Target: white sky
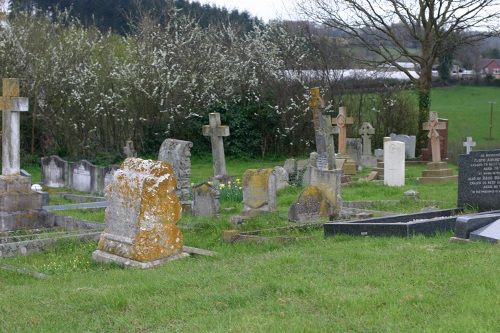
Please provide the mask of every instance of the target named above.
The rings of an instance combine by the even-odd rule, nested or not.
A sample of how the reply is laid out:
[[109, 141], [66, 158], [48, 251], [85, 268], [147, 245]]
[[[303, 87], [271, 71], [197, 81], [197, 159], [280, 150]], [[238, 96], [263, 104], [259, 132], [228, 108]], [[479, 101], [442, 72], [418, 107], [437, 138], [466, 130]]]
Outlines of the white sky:
[[294, 4], [294, 0], [193, 0], [203, 4], [214, 5], [218, 7], [226, 7], [229, 11], [236, 9], [241, 12], [246, 10], [251, 15], [259, 18], [266, 22], [273, 19], [282, 19], [287, 20], [296, 17]]

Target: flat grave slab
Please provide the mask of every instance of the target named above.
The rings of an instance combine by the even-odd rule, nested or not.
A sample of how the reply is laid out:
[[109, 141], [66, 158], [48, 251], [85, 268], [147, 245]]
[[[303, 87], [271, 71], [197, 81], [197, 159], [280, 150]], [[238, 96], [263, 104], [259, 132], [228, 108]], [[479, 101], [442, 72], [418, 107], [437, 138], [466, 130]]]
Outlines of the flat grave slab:
[[369, 236], [392, 236], [409, 237], [418, 234], [429, 236], [435, 235], [438, 232], [442, 232], [449, 231], [454, 229], [457, 216], [462, 210], [458, 208], [410, 214], [399, 215], [377, 218], [357, 220], [346, 222], [339, 222], [325, 223], [324, 228], [325, 236], [332, 236], [338, 234]]
[[470, 240], [474, 241], [479, 240], [487, 241], [493, 244], [497, 244], [500, 239], [500, 217], [498, 220], [488, 225], [481, 228], [470, 233]]

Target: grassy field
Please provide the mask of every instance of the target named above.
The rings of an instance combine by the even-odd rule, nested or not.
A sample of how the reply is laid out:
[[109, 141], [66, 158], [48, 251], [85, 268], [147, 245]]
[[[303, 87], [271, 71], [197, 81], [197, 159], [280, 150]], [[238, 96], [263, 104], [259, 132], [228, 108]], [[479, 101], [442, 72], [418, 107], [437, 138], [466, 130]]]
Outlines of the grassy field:
[[[66, 241], [39, 254], [0, 259], [0, 332], [458, 332], [498, 332], [500, 324], [498, 291], [500, 287], [500, 247], [482, 243], [453, 243], [449, 241], [451, 233], [439, 234], [433, 237], [416, 236], [411, 238], [337, 236], [325, 238], [321, 228], [300, 231], [289, 230], [284, 234], [305, 238], [296, 242], [242, 243], [229, 244], [221, 239], [222, 231], [229, 229], [252, 230], [288, 226], [287, 211], [300, 192], [300, 187], [290, 187], [278, 193], [279, 213], [257, 218], [243, 225], [233, 226], [228, 219], [242, 209], [240, 190], [221, 196], [221, 217], [217, 219], [192, 218], [186, 215], [178, 223], [184, 227], [184, 244], [218, 252], [214, 257], [191, 257], [149, 270], [124, 269], [116, 265], [96, 264], [90, 256], [97, 247], [96, 242], [80, 243]], [[377, 200], [394, 200], [375, 204], [371, 209], [398, 212], [414, 212], [430, 206], [443, 209], [457, 206], [457, 184], [419, 184], [417, 180], [425, 166], [406, 166], [406, 186], [399, 188], [388, 188], [379, 183], [362, 183], [341, 189], [344, 201]], [[485, 100], [485, 112], [489, 110], [487, 102], [500, 92], [499, 88], [458, 88], [436, 89], [433, 95], [433, 108], [442, 117], [450, 119], [450, 140], [461, 140], [461, 136], [472, 136], [480, 145], [490, 145], [481, 128], [490, 121], [475, 115], [483, 110], [477, 107]], [[248, 168], [265, 168], [283, 164], [284, 159], [240, 161], [228, 158], [227, 173], [239, 179]], [[204, 181], [214, 172], [210, 157], [193, 157], [191, 181], [197, 183]], [[103, 222], [104, 212], [64, 212], [79, 217]], [[403, 200], [402, 192], [412, 189], [420, 192], [420, 202]], [[47, 275], [45, 279], [41, 277], [6, 269], [11, 266]], [[35, 181], [40, 181], [39, 167], [27, 168]]]

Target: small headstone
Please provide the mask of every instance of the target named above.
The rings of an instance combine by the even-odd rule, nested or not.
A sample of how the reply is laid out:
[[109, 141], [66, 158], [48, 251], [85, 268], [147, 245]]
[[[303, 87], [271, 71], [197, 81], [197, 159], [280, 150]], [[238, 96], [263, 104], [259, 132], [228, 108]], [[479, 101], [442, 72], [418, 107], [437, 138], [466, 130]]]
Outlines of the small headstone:
[[288, 220], [301, 223], [305, 222], [323, 220], [329, 220], [334, 214], [335, 209], [323, 192], [321, 188], [313, 185], [308, 185], [300, 194], [298, 200], [293, 203], [290, 208], [288, 214]]
[[278, 166], [277, 166], [273, 169], [275, 170], [276, 178], [276, 189], [279, 190], [289, 186], [289, 176], [287, 172], [284, 167]]
[[137, 157], [137, 152], [134, 147], [133, 141], [127, 141], [125, 147], [123, 147], [123, 151], [127, 158], [128, 157]]
[[49, 157], [44, 157], [41, 159], [42, 171], [42, 182], [44, 186], [55, 188], [59, 188], [68, 187], [67, 183], [68, 162], [58, 157], [58, 156], [53, 155]]
[[243, 200], [244, 208], [240, 215], [247, 217], [252, 217], [260, 213], [267, 212], [277, 212], [276, 181], [276, 177], [274, 169], [249, 169], [244, 173], [242, 181]]
[[203, 183], [198, 185], [197, 185], [192, 188], [193, 196], [193, 205], [191, 213], [193, 217], [220, 217], [220, 206], [219, 202], [220, 192], [213, 186], [207, 183]]
[[459, 155], [459, 161], [458, 184], [458, 207], [471, 207], [476, 208], [480, 211], [500, 210], [500, 150], [491, 150], [489, 151], [474, 151], [467, 155]]
[[106, 187], [111, 183], [113, 173], [120, 168], [116, 165], [112, 165], [107, 167], [102, 167], [100, 168], [99, 187], [99, 194], [103, 195]]
[[109, 205], [106, 211], [106, 229], [101, 235], [98, 246], [98, 250], [93, 253], [94, 260], [101, 262], [115, 262], [122, 265], [143, 268], [150, 268], [167, 261], [183, 257], [183, 235], [180, 229], [176, 224], [181, 216], [181, 205], [178, 198], [174, 193], [176, 183], [172, 167], [166, 162], [127, 158], [123, 163], [120, 169], [114, 172], [111, 185], [106, 188], [105, 195]]
[[403, 134], [397, 135], [391, 132], [390, 136], [392, 141], [399, 141], [405, 143], [405, 152], [406, 158], [413, 159], [415, 158], [416, 142], [416, 136], [401, 135]]
[[74, 190], [85, 192], [96, 193], [98, 192], [98, 167], [85, 160], [80, 160], [79, 162], [70, 162], [70, 182], [69, 187]]
[[405, 150], [404, 143], [397, 141], [388, 141], [384, 143], [384, 184], [388, 186], [404, 186], [405, 182]]
[[181, 201], [188, 201], [190, 197], [189, 189], [190, 185], [191, 165], [190, 155], [191, 157], [191, 148], [193, 147], [193, 143], [189, 141], [178, 140], [174, 139], [166, 139], [162, 144], [159, 151], [158, 160], [161, 161], [168, 162], [173, 168], [175, 176], [177, 180], [177, 185], [175, 193]]
[[470, 154], [471, 150], [472, 152], [472, 147], [474, 147], [476, 146], [476, 142], [472, 141], [472, 137], [467, 137], [465, 142], [463, 144], [464, 147], [466, 147], [466, 154]]

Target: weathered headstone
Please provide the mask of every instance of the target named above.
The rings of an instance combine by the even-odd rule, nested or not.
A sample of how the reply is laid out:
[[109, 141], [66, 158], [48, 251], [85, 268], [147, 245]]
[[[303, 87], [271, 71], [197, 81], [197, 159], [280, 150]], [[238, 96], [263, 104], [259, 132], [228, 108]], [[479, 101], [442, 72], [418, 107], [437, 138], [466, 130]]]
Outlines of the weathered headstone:
[[133, 141], [129, 141], [131, 140], [127, 141], [126, 140], [126, 144], [124, 148], [123, 146], [123, 151], [127, 158], [128, 157], [137, 157], [137, 152], [134, 147]]
[[301, 192], [297, 201], [292, 204], [288, 212], [288, 220], [301, 223], [305, 222], [323, 220], [329, 220], [334, 216], [335, 209], [326, 196], [321, 188], [313, 185], [309, 185]]
[[413, 159], [415, 158], [416, 142], [416, 136], [401, 135], [403, 134], [397, 135], [391, 132], [390, 136], [392, 141], [397, 141], [404, 142], [405, 146], [405, 152], [406, 158]]
[[472, 141], [472, 137], [467, 137], [465, 142], [463, 144], [464, 147], [466, 147], [466, 154], [470, 154], [471, 150], [472, 152], [472, 147], [474, 147], [476, 146], [476, 142]]
[[178, 140], [174, 139], [166, 139], [162, 144], [159, 151], [158, 160], [161, 161], [168, 162], [173, 168], [175, 176], [177, 180], [177, 185], [175, 193], [181, 201], [188, 201], [190, 198], [189, 190], [190, 184], [191, 166], [191, 162], [190, 158], [191, 154], [191, 148], [193, 147], [193, 143], [189, 141]]
[[19, 84], [19, 79], [3, 79], [3, 94], [0, 100], [0, 108], [2, 111], [2, 174], [0, 177], [0, 231], [5, 231], [36, 228], [46, 228], [54, 225], [54, 218], [52, 214], [41, 209], [43, 197], [41, 193], [31, 190], [31, 177], [25, 177], [20, 174], [20, 125], [19, 112], [27, 112], [29, 103], [27, 98], [20, 97]]
[[289, 176], [287, 172], [284, 167], [278, 166], [277, 166], [273, 169], [275, 170], [276, 178], [276, 189], [279, 190], [289, 186]]
[[226, 173], [226, 168], [224, 151], [223, 138], [230, 135], [229, 128], [230, 127], [221, 125], [220, 114], [218, 113], [209, 113], [209, 125], [204, 125], [202, 129], [204, 136], [209, 136], [211, 140], [214, 170], [214, 176], [209, 179], [215, 183], [223, 183], [234, 182], [234, 177], [228, 176]]
[[346, 143], [347, 141], [347, 153], [351, 159], [355, 162], [357, 170], [358, 169], [360, 169], [362, 157], [362, 139], [360, 138], [347, 138]]
[[58, 156], [53, 155], [49, 157], [45, 157], [41, 158], [42, 172], [42, 182], [44, 186], [56, 188], [63, 188], [68, 186], [67, 174], [68, 172], [68, 162], [58, 157]]
[[375, 134], [375, 130], [372, 125], [368, 122], [364, 122], [359, 130], [359, 134], [361, 135], [363, 142], [362, 141], [363, 146], [363, 150], [362, 155], [365, 156], [372, 156], [372, 152], [371, 139], [374, 134]]
[[69, 187], [74, 190], [85, 192], [96, 193], [98, 192], [98, 167], [85, 160], [81, 160], [77, 162], [71, 162], [69, 170], [70, 176], [69, 183]]
[[292, 158], [286, 160], [283, 167], [289, 176], [289, 182], [303, 186], [306, 186], [310, 184], [310, 160], [305, 159], [303, 160], [297, 160]]
[[351, 159], [347, 152], [347, 125], [354, 124], [354, 119], [351, 117], [347, 117], [347, 112], [345, 107], [339, 107], [339, 113], [335, 119], [331, 122], [339, 127], [338, 144], [338, 154], [337, 158], [344, 160], [342, 169], [343, 169], [345, 175], [356, 175], [356, 165], [355, 161]]
[[316, 149], [317, 157], [316, 166], [322, 170], [331, 170], [336, 168], [335, 157], [335, 151], [333, 135], [339, 133], [338, 128], [333, 126], [331, 116], [323, 114], [324, 106], [323, 100], [320, 96], [319, 88], [310, 88], [311, 95], [309, 103], [309, 106], [313, 114], [313, 123], [315, 131]]
[[388, 141], [384, 143], [384, 184], [388, 186], [404, 186], [405, 182], [405, 146], [403, 142], [395, 141]]
[[166, 162], [127, 158], [123, 163], [120, 169], [114, 172], [111, 184], [106, 188], [105, 195], [109, 205], [106, 211], [106, 229], [101, 235], [98, 246], [98, 250], [93, 253], [94, 260], [101, 262], [115, 262], [122, 265], [143, 268], [149, 268], [168, 261], [187, 255], [183, 253], [183, 235], [180, 229], [176, 224], [181, 216], [181, 204], [174, 192], [176, 183], [172, 167]]
[[467, 155], [459, 155], [459, 162], [458, 185], [458, 207], [464, 207], [470, 206], [481, 211], [500, 210], [500, 150], [492, 150], [490, 151], [474, 151]]
[[220, 194], [219, 190], [215, 187], [207, 183], [204, 183], [197, 185], [192, 188], [193, 196], [193, 200], [192, 217], [220, 217], [220, 207], [219, 200]]
[[99, 174], [100, 174], [99, 181], [99, 194], [103, 195], [106, 187], [111, 183], [112, 177], [114, 172], [119, 169], [119, 166], [115, 165], [109, 165], [111, 166], [104, 167], [100, 167], [100, 171]]
[[246, 217], [252, 217], [261, 213], [268, 212], [277, 212], [276, 177], [274, 169], [249, 169], [244, 174], [242, 180], [243, 201], [244, 207], [241, 213], [241, 216]]

